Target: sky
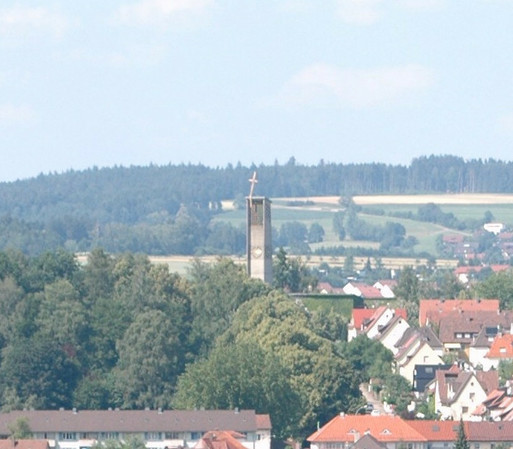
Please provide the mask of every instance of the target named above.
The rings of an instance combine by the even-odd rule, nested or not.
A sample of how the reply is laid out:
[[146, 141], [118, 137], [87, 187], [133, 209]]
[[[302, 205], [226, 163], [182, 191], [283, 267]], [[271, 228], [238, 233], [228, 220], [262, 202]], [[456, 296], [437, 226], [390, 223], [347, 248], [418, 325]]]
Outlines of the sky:
[[98, 167], [200, 163], [210, 166], [286, 163], [292, 156], [301, 164], [379, 162], [408, 165], [414, 157], [448, 153], [468, 159], [483, 158], [513, 160], [513, 0], [40, 0], [0, 1], [0, 183], [45, 174]]

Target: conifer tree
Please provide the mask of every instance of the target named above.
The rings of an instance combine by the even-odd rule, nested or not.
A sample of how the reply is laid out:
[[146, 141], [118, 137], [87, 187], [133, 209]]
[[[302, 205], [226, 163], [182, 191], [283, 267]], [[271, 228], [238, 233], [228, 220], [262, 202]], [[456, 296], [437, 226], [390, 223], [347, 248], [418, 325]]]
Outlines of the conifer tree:
[[470, 445], [469, 444], [466, 436], [464, 427], [463, 420], [460, 420], [460, 423], [458, 431], [458, 435], [455, 446], [455, 449], [470, 449]]

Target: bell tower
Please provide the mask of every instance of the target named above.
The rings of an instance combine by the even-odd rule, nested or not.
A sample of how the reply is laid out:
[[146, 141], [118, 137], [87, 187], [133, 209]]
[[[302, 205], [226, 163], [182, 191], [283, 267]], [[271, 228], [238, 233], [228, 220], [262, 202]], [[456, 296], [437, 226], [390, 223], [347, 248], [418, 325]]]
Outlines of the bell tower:
[[247, 225], [246, 229], [247, 241], [246, 249], [247, 251], [247, 270], [250, 277], [260, 279], [271, 285], [273, 276], [272, 269], [272, 239], [271, 216], [271, 201], [265, 197], [254, 197], [253, 195], [255, 184], [258, 183], [255, 171], [249, 180], [251, 184], [250, 193], [246, 199]]

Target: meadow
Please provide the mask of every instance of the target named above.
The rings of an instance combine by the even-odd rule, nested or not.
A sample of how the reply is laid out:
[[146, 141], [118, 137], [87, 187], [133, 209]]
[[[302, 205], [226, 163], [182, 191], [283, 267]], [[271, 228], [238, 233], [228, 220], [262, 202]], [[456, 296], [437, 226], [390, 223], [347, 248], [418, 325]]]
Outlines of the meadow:
[[[460, 220], [482, 220], [486, 212], [490, 212], [497, 221], [513, 227], [513, 195], [507, 194], [446, 194], [432, 195], [389, 195], [353, 196], [354, 203], [362, 207], [364, 211], [358, 214], [360, 218], [372, 224], [383, 225], [388, 221], [398, 222], [404, 226], [408, 236], [413, 236], [420, 242], [415, 247], [416, 252], [424, 251], [436, 255], [436, 239], [441, 234], [456, 233], [470, 236], [470, 231], [460, 231], [447, 228], [438, 224], [392, 216], [397, 213], [404, 214], [409, 213], [416, 214], [420, 206], [430, 203], [437, 204], [444, 213], [452, 213]], [[289, 221], [300, 221], [308, 227], [317, 221], [325, 230], [324, 242], [310, 245], [313, 250], [321, 246], [358, 246], [376, 249], [380, 245], [375, 242], [345, 240], [341, 243], [332, 228], [333, 217], [336, 212], [342, 209], [339, 203], [339, 197], [332, 196], [328, 197], [280, 198], [273, 199], [272, 215], [273, 227], [279, 229], [282, 224]], [[230, 209], [230, 202], [224, 202], [225, 212], [217, 216], [216, 220], [225, 221], [237, 226], [245, 223], [245, 211]], [[291, 200], [303, 204], [299, 206], [290, 206]]]

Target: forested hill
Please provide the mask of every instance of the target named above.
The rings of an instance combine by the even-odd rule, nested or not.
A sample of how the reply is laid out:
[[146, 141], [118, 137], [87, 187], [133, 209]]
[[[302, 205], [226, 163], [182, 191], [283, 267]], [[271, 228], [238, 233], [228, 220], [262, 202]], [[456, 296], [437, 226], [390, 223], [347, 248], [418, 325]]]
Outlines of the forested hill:
[[56, 216], [84, 216], [103, 222], [135, 223], [153, 212], [165, 210], [172, 214], [176, 213], [181, 204], [194, 204], [206, 208], [210, 203], [247, 194], [249, 190], [248, 178], [254, 170], [258, 171], [259, 184], [255, 193], [272, 197], [355, 194], [451, 192], [484, 192], [513, 193], [513, 162], [498, 161], [493, 159], [468, 161], [454, 156], [430, 156], [413, 159], [409, 166], [376, 163], [352, 164], [320, 163], [314, 166], [300, 165], [292, 158], [284, 165], [235, 166], [229, 165], [223, 168], [211, 168], [200, 165], [177, 165], [138, 167], [95, 168], [83, 171], [71, 171], [61, 174], [40, 175], [36, 178], [9, 183], [0, 183], [0, 215], [6, 215], [31, 221], [35, 220], [46, 221]]
[[198, 251], [231, 254], [242, 251], [244, 238], [240, 231], [232, 228], [209, 227], [210, 217], [219, 209], [221, 199], [242, 198], [249, 193], [248, 179], [256, 169], [259, 181], [254, 194], [273, 197], [371, 194], [390, 193], [463, 192], [513, 192], [513, 162], [491, 160], [466, 160], [453, 156], [430, 156], [414, 159], [409, 166], [374, 163], [363, 164], [321, 163], [314, 166], [300, 165], [292, 158], [284, 165], [234, 166], [211, 168], [201, 165], [177, 165], [138, 167], [118, 167], [42, 175], [32, 179], [0, 184], [0, 249], [15, 248], [32, 255], [62, 246], [72, 251], [83, 251], [99, 246], [114, 252], [131, 251], [152, 254], [192, 254]]

